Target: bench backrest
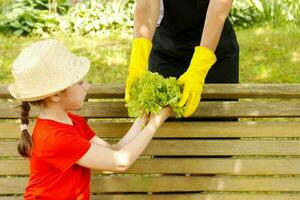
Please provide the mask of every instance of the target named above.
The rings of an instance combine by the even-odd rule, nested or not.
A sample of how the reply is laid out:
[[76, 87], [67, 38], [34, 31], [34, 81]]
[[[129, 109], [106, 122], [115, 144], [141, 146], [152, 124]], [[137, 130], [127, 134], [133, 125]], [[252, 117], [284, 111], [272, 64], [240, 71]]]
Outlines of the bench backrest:
[[[205, 117], [209, 118], [222, 117], [240, 117], [240, 122], [180, 122], [170, 121], [163, 124], [139, 160], [124, 174], [114, 174], [92, 170], [91, 189], [94, 199], [110, 199], [135, 200], [139, 199], [222, 200], [295, 200], [300, 198], [300, 84], [207, 84], [204, 89], [202, 97], [213, 100], [201, 102], [197, 110], [192, 117]], [[20, 103], [12, 101], [6, 86], [0, 86], [0, 199], [21, 199], [28, 179], [29, 171], [28, 160], [21, 158], [16, 149], [19, 136], [19, 120], [20, 111], [17, 107]], [[88, 96], [88, 102], [77, 112], [87, 118], [90, 125], [97, 135], [110, 142], [115, 142], [127, 132], [133, 120], [129, 118], [123, 101], [124, 93], [124, 85], [93, 85]], [[37, 116], [37, 110], [33, 109], [30, 114], [33, 118]], [[225, 99], [237, 98], [240, 101], [229, 101]], [[223, 101], [216, 101], [212, 99], [224, 99]]]

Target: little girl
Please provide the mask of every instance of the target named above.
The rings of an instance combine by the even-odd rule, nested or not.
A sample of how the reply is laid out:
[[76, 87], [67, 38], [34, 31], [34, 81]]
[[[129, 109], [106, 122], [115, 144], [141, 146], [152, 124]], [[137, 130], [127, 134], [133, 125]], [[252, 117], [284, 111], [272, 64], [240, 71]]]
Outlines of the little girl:
[[[120, 172], [125, 172], [141, 154], [152, 138], [159, 126], [168, 118], [172, 111], [169, 107], [165, 108], [157, 115], [153, 114], [135, 120], [127, 134], [116, 145], [111, 145], [95, 135], [83, 118], [70, 112], [80, 108], [83, 104], [90, 84], [81, 79], [89, 72], [90, 63], [87, 58], [76, 56], [67, 50], [59, 41], [52, 39], [36, 42], [23, 50], [13, 63], [12, 73], [16, 82], [8, 87], [11, 95], [22, 102], [21, 123], [21, 138], [17, 149], [21, 155], [30, 159], [30, 177], [25, 192], [24, 199], [83, 200], [90, 199], [90, 169]], [[32, 135], [28, 134], [28, 129], [30, 104], [39, 105], [40, 111]], [[141, 131], [142, 123], [146, 125]]]

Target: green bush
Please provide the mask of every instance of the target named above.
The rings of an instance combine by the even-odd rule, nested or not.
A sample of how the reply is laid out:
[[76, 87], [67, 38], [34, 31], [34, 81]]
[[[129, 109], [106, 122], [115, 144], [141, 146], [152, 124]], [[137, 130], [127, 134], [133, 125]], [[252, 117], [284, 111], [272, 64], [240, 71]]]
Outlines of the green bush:
[[[20, 35], [26, 35], [30, 34], [41, 35], [45, 33], [51, 33], [54, 31], [59, 31], [71, 33], [75, 33], [78, 35], [106, 35], [112, 32], [132, 32], [133, 22], [133, 12], [134, 0], [85, 0], [77, 4], [71, 8], [67, 5], [68, 0], [57, 0], [57, 15], [51, 16], [48, 15], [48, 0], [6, 0], [5, 2], [0, 0], [1, 11], [3, 12], [0, 16], [0, 33]], [[300, 25], [300, 0], [234, 0], [230, 15], [234, 27], [243, 29], [258, 25], [262, 26], [266, 25], [279, 26], [289, 23]]]
[[248, 28], [253, 26], [254, 25], [259, 23], [261, 19], [261, 15], [257, 12], [255, 8], [246, 1], [234, 1], [233, 4], [230, 14], [230, 19], [234, 26], [238, 28]]
[[18, 9], [20, 8], [17, 9], [13, 9], [15, 10], [11, 13], [2, 18], [0, 22], [0, 32], [5, 33], [3, 34], [8, 34], [12, 33], [18, 36], [23, 35], [28, 35], [29, 33], [42, 34], [45, 32], [48, 32], [55, 29], [59, 23], [57, 19], [53, 17], [49, 17], [47, 11], [37, 10], [30, 8]]
[[299, 26], [300, 18], [300, 0], [234, 0], [230, 15], [230, 18], [236, 28], [248, 28], [254, 25], [270, 25], [274, 27], [284, 25], [287, 23], [293, 23]]
[[264, 21], [271, 24], [276, 26], [281, 25], [286, 22], [288, 21], [287, 15], [288, 11], [286, 10], [288, 1], [282, 0], [262, 0], [258, 1], [252, 0], [250, 1], [253, 6], [261, 16], [263, 21]]
[[[36, 10], [49, 10], [49, 0], [14, 0], [13, 4], [9, 4], [11, 5], [9, 7], [12, 9], [17, 7], [18, 8], [23, 8], [28, 7], [32, 8]], [[66, 0], [56, 0], [57, 13], [61, 15], [62, 15], [66, 14], [69, 8], [68, 1]]]
[[[31, 33], [41, 35], [46, 32], [51, 32], [58, 29], [59, 25], [59, 20], [57, 16], [50, 16], [48, 12], [48, 0], [17, 0], [12, 4], [8, 5], [5, 9], [5, 13], [0, 17], [1, 21], [0, 22], [0, 32], [5, 34], [9, 34], [13, 33], [13, 34], [18, 36], [23, 35], [27, 35]], [[65, 0], [59, 2], [57, 9], [58, 13], [63, 14], [67, 13], [68, 7]]]
[[77, 4], [69, 10], [69, 12], [62, 22], [61, 26], [64, 31], [74, 32], [81, 35], [92, 34], [107, 34], [113, 31], [127, 31], [132, 30], [133, 24], [133, 17], [132, 13], [134, 1], [132, 0], [128, 0], [120, 2], [112, 1], [95, 0], [93, 1], [86, 1]]
[[292, 17], [292, 19], [295, 23], [295, 24], [299, 26], [300, 24], [300, 0], [294, 0], [292, 4], [289, 7]]

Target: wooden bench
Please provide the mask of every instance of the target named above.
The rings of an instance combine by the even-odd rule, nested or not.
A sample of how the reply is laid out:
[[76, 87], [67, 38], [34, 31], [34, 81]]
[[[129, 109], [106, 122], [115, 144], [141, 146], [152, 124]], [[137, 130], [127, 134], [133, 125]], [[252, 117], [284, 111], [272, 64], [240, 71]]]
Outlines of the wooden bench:
[[[181, 122], [175, 121], [165, 122], [159, 130], [139, 160], [124, 174], [113, 174], [92, 170], [91, 184], [92, 199], [99, 200], [195, 200], [300, 200], [300, 84], [210, 84], [205, 86], [202, 97], [209, 98], [239, 98], [239, 102], [219, 101], [202, 102], [192, 117], [240, 117], [240, 122]], [[6, 86], [0, 86], [0, 199], [21, 199], [28, 179], [29, 170], [28, 161], [19, 156], [16, 149], [19, 136], [19, 108], [15, 107], [20, 104], [11, 100]], [[99, 136], [110, 142], [114, 142], [124, 135], [131, 125], [132, 119], [128, 118], [123, 99], [124, 94], [123, 85], [93, 85], [89, 94], [89, 100], [78, 113], [88, 118], [90, 126], [96, 131]], [[31, 112], [32, 117], [38, 115], [35, 108]]]

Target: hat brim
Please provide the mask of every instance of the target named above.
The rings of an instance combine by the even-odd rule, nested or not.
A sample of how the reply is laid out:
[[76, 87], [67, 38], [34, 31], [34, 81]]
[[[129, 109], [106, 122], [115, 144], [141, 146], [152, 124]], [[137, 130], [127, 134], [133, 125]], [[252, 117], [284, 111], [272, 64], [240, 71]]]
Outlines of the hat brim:
[[37, 101], [46, 98], [66, 89], [79, 81], [86, 76], [90, 69], [90, 67], [91, 63], [90, 63], [89, 59], [88, 59], [84, 57], [78, 57], [78, 63], [76, 66], [75, 70], [72, 72], [70, 72], [70, 76], [65, 78], [64, 80], [64, 84], [62, 84], [58, 87], [46, 93], [40, 94], [34, 94], [34, 93], [27, 95], [22, 94], [22, 91], [17, 90], [16, 84], [9, 84], [8, 89], [12, 97], [22, 101]]

